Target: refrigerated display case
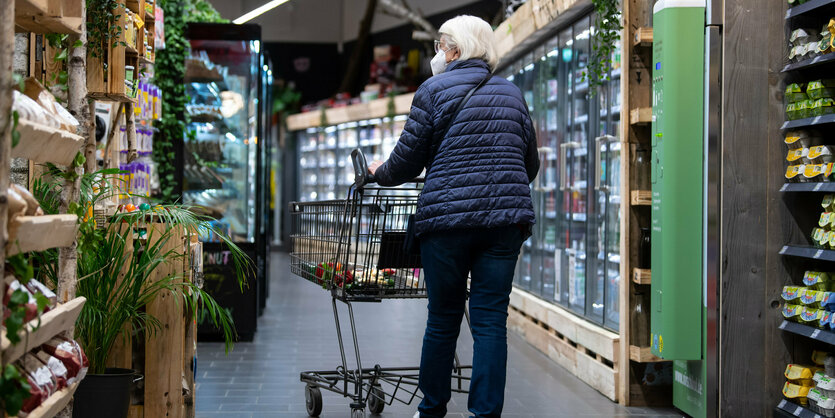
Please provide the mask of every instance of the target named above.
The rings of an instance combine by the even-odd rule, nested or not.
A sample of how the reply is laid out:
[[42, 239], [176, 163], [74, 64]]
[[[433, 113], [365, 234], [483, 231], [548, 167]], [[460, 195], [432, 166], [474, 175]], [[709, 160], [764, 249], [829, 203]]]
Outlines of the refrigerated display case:
[[368, 160], [385, 160], [394, 148], [405, 125], [407, 115], [397, 115], [393, 117], [366, 119], [322, 127], [313, 127], [297, 131], [299, 171], [299, 193], [298, 200], [304, 202], [344, 198], [354, 179], [353, 167], [349, 159], [351, 151], [356, 148], [360, 148]]
[[[185, 86], [190, 99], [187, 109], [191, 117], [183, 147], [184, 162], [180, 179], [183, 185], [183, 203], [197, 207], [214, 218], [213, 224], [227, 232], [235, 243], [250, 257], [254, 264], [254, 273], [247, 278], [242, 290], [235, 279], [234, 268], [227, 249], [214, 237], [206, 235], [200, 237], [204, 247], [204, 288], [225, 308], [231, 311], [240, 340], [251, 340], [256, 330], [266, 255], [264, 246], [263, 209], [259, 207], [265, 186], [262, 118], [263, 108], [263, 65], [260, 50], [260, 26], [199, 23], [188, 24], [187, 35], [191, 49], [186, 62]], [[221, 338], [221, 332], [205, 321], [199, 324], [198, 331], [201, 339]]]
[[532, 195], [537, 218], [533, 236], [523, 245], [514, 282], [516, 286], [549, 301], [554, 302], [591, 321], [616, 331], [619, 324], [618, 299], [620, 251], [619, 236], [621, 218], [620, 183], [621, 146], [617, 137], [620, 124], [620, 84], [619, 51], [614, 54], [608, 80], [592, 93], [585, 75], [591, 52], [589, 37], [593, 30], [593, 16], [588, 15], [573, 23], [517, 60], [500, 69], [499, 73], [520, 88], [527, 103], [537, 135], [541, 161], [540, 173], [532, 185]]

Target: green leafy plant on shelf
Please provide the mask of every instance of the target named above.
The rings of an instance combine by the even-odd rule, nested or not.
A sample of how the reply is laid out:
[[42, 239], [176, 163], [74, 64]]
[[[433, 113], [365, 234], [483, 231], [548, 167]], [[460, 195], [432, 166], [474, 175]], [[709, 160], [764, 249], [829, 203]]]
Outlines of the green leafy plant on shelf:
[[[110, 351], [119, 338], [126, 338], [141, 331], [151, 336], [162, 327], [158, 319], [147, 313], [145, 307], [159, 295], [169, 293], [187, 306], [193, 318], [206, 317], [223, 332], [228, 351], [236, 336], [232, 316], [196, 284], [179, 274], [157, 275], [160, 267], [173, 262], [183, 262], [188, 255], [175, 242], [181, 234], [192, 235], [204, 230], [218, 235], [231, 252], [239, 285], [243, 288], [244, 279], [253, 269], [251, 261], [225, 234], [209, 226], [209, 218], [196, 214], [191, 207], [180, 205], [157, 205], [150, 209], [112, 215], [106, 225], [98, 225], [91, 209], [120, 192], [118, 170], [111, 169], [83, 175], [80, 180], [80, 198], [78, 203], [70, 206], [69, 212], [79, 216], [80, 226], [78, 234], [78, 278], [77, 295], [87, 299], [75, 325], [75, 337], [90, 358], [90, 373], [103, 373]], [[56, 212], [61, 189], [61, 173], [52, 165], [45, 175], [34, 182], [34, 192], [46, 214]], [[57, 257], [57, 250], [38, 253], [36, 276], [54, 285], [57, 278], [54, 261]]]
[[610, 77], [610, 71], [612, 67], [613, 54], [618, 47], [622, 27], [619, 0], [592, 0], [595, 9], [594, 22], [594, 30], [590, 32], [591, 56], [588, 66], [584, 72], [584, 77], [589, 83], [589, 90], [591, 94], [596, 94], [598, 88], [602, 86], [604, 81], [608, 81]]
[[[115, 47], [119, 45], [128, 46], [125, 42], [118, 40], [123, 30], [122, 26], [117, 23], [123, 12], [124, 6], [115, 0], [86, 0], [87, 14], [87, 36], [88, 50], [91, 56], [104, 59], [107, 47]], [[106, 75], [107, 70], [106, 65], [104, 69]]]
[[[69, 51], [69, 35], [65, 34], [46, 34], [44, 36], [50, 46], [56, 50], [51, 60], [59, 66], [59, 70], [45, 81], [46, 87], [52, 90], [53, 88], [64, 92], [68, 92], [68, 78], [67, 63]], [[56, 99], [63, 104], [67, 103], [61, 95], [55, 95]], [[79, 39], [73, 44], [73, 48], [78, 48], [83, 44]]]

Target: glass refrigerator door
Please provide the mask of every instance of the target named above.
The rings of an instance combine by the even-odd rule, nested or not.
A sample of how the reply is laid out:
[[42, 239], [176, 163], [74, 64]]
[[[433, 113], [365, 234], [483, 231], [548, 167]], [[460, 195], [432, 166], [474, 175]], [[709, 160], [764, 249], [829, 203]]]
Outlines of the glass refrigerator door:
[[[197, 76], [187, 76], [187, 93], [191, 99], [187, 109], [193, 118], [188, 130], [194, 133], [194, 138], [186, 141], [183, 200], [186, 204], [199, 206], [216, 219], [215, 225], [221, 229], [227, 231], [236, 242], [254, 242], [256, 219], [255, 205], [258, 128], [258, 83], [259, 55], [253, 41], [191, 40], [192, 56], [201, 58], [200, 63], [208, 69]], [[214, 237], [203, 237], [210, 242]]]
[[319, 178], [319, 162], [317, 156], [318, 128], [309, 128], [305, 131], [299, 131], [299, 164], [300, 200], [305, 202], [319, 200], [319, 195], [317, 187]]
[[560, 40], [570, 58], [571, 69], [568, 75], [568, 99], [565, 103], [570, 104], [562, 112], [566, 117], [568, 141], [560, 145], [564, 160], [561, 189], [565, 206], [563, 215], [567, 225], [564, 237], [566, 244], [563, 270], [566, 284], [568, 308], [584, 316], [586, 307], [586, 267], [587, 257], [586, 246], [588, 193], [590, 173], [589, 155], [590, 151], [589, 131], [590, 123], [590, 104], [588, 98], [588, 81], [583, 81], [585, 68], [589, 58], [589, 18], [584, 18], [572, 28], [572, 32]]
[[538, 245], [541, 252], [541, 275], [542, 298], [558, 302], [562, 300], [559, 276], [561, 257], [564, 247], [558, 240], [558, 230], [560, 226], [557, 219], [557, 211], [561, 206], [562, 197], [558, 190], [558, 148], [564, 137], [558, 126], [558, 97], [560, 90], [560, 74], [566, 70], [560, 66], [560, 51], [557, 39], [545, 45], [538, 64], [541, 68], [539, 72], [539, 101], [537, 116], [537, 134], [539, 142], [540, 171], [535, 184], [540, 198], [537, 209], [537, 223]]

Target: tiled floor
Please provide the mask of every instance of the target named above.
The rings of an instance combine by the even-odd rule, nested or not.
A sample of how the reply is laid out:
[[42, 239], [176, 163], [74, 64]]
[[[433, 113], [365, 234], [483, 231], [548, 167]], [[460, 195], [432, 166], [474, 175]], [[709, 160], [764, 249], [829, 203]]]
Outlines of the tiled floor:
[[[272, 259], [271, 292], [264, 315], [260, 320], [254, 342], [236, 344], [234, 350], [226, 356], [221, 343], [198, 343], [197, 417], [306, 417], [303, 385], [299, 379], [299, 373], [306, 370], [328, 370], [341, 363], [330, 297], [321, 289], [289, 273], [287, 255], [276, 253]], [[508, 376], [504, 417], [645, 416], [682, 416], [672, 410], [622, 407], [610, 401], [554, 363], [512, 333], [509, 337]], [[354, 305], [363, 364], [367, 367], [379, 364], [385, 367], [417, 365], [426, 313], [425, 300], [387, 301], [380, 303], [358, 303]], [[323, 390], [323, 417], [350, 417], [348, 399]], [[417, 405], [416, 401], [411, 405], [396, 404], [386, 406], [382, 417], [412, 417]], [[454, 395], [449, 407], [449, 417], [467, 417], [466, 395]], [[467, 329], [463, 327], [459, 352], [464, 362], [470, 364], [472, 340]], [[350, 336], [345, 305], [339, 303], [344, 335]], [[354, 358], [351, 350], [348, 359]]]

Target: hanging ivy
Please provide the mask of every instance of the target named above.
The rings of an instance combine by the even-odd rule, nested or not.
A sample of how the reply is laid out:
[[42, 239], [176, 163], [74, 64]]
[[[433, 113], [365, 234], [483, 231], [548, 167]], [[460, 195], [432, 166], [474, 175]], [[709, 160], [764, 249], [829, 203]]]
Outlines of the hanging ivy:
[[176, 182], [175, 145], [181, 142], [185, 134], [186, 118], [185, 107], [188, 100], [183, 79], [185, 72], [185, 57], [188, 45], [185, 35], [186, 20], [183, 12], [184, 2], [180, 0], [163, 0], [159, 3], [163, 9], [165, 18], [165, 48], [158, 51], [155, 64], [155, 83], [161, 91], [162, 102], [161, 119], [157, 125], [159, 132], [154, 141], [153, 158], [157, 164], [160, 184], [160, 201], [167, 203], [172, 203], [178, 200]]
[[221, 23], [229, 23], [229, 20], [222, 18], [220, 14], [210, 3], [205, 0], [187, 0], [187, 10], [185, 14], [189, 22], [198, 22]]
[[[123, 6], [115, 0], [86, 0], [87, 14], [87, 26], [88, 50], [93, 57], [102, 58], [105, 56], [105, 49], [108, 45], [112, 47], [118, 46], [119, 41], [114, 41], [119, 38], [123, 30], [122, 26], [117, 24], [118, 21], [121, 16]], [[126, 46], [124, 42], [121, 43]]]
[[604, 81], [608, 81], [612, 62], [612, 56], [617, 47], [622, 29], [620, 7], [619, 0], [592, 0], [595, 8], [595, 28], [590, 37], [592, 55], [587, 69], [584, 75], [589, 82], [590, 92], [595, 94]]

